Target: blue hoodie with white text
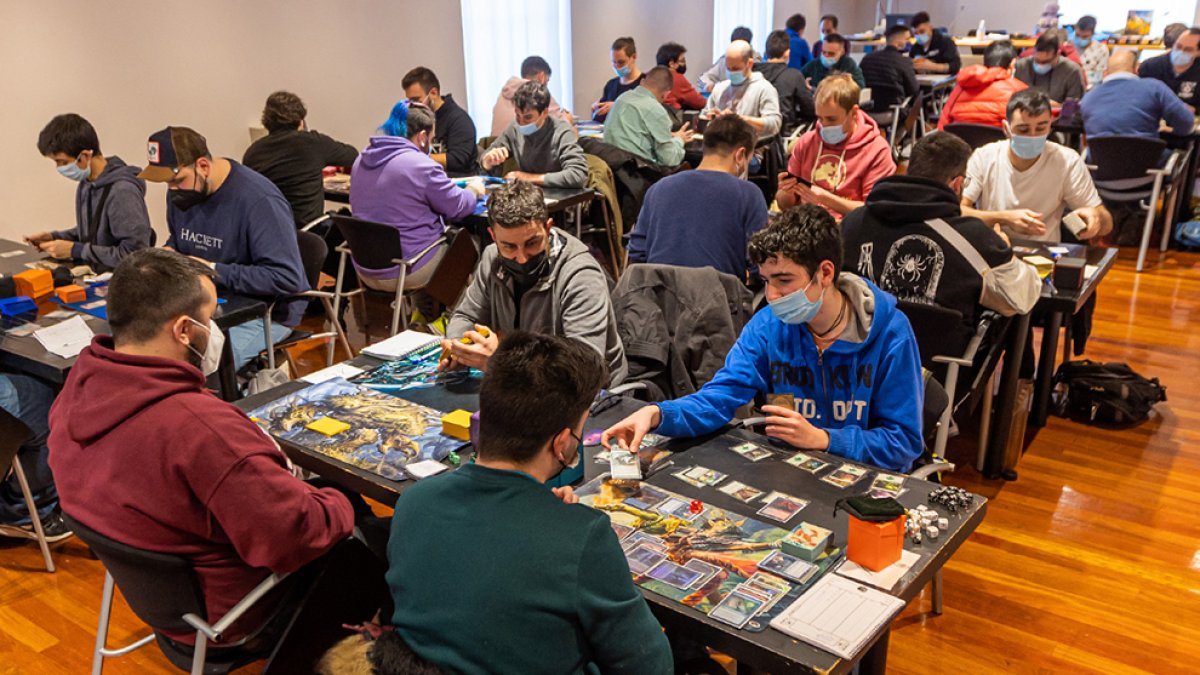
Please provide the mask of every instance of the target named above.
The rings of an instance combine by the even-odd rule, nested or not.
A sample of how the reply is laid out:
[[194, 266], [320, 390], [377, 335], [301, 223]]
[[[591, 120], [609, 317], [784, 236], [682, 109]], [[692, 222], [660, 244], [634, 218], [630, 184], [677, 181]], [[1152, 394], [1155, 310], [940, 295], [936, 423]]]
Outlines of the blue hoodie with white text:
[[696, 393], [659, 405], [662, 420], [655, 432], [669, 436], [691, 437], [713, 432], [731, 421], [737, 409], [760, 393], [793, 394], [797, 411], [830, 435], [829, 452], [853, 461], [907, 473], [923, 450], [922, 427], [923, 381], [917, 344], [908, 320], [896, 307], [896, 300], [867, 280], [843, 271], [837, 285], [848, 296], [861, 326], [870, 326], [864, 341], [857, 343], [838, 339], [823, 354], [819, 353], [807, 326], [783, 324], [768, 307], [760, 310], [744, 328], [720, 371]]

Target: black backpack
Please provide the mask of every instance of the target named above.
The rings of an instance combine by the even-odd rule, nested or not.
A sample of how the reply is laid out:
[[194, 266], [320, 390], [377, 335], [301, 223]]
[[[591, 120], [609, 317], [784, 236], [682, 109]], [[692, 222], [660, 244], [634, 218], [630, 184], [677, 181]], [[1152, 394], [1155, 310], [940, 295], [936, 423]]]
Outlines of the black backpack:
[[1098, 363], [1086, 359], [1066, 362], [1059, 367], [1054, 380], [1055, 385], [1066, 385], [1066, 392], [1057, 396], [1056, 413], [1085, 423], [1120, 426], [1132, 425], [1147, 419], [1152, 408], [1156, 403], [1167, 400], [1166, 391], [1157, 378], [1148, 379], [1140, 375], [1123, 363]]

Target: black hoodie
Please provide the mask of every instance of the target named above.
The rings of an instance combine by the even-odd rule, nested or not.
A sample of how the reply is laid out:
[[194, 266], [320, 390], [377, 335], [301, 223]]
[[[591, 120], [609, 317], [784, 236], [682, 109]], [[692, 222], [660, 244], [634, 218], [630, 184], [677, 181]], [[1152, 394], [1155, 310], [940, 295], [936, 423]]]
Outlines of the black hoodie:
[[[1015, 258], [1009, 245], [980, 219], [962, 216], [958, 195], [945, 184], [919, 177], [895, 176], [878, 181], [862, 206], [846, 216], [842, 223], [844, 250], [843, 270], [860, 274], [901, 301], [935, 305], [962, 312], [964, 336], [973, 331], [980, 304], [1006, 315], [1030, 311], [1040, 292], [1040, 284], [1032, 267]], [[947, 225], [931, 222], [939, 219]]]
[[53, 239], [73, 241], [71, 254], [74, 259], [83, 261], [98, 272], [110, 271], [128, 254], [152, 244], [152, 230], [145, 201], [145, 182], [137, 177], [140, 167], [127, 165], [118, 156], [109, 156], [104, 171], [93, 181], [85, 179], [78, 184], [75, 202], [76, 228], [52, 232]]
[[762, 74], [777, 90], [782, 118], [782, 134], [787, 135], [800, 124], [814, 121], [816, 117], [814, 99], [801, 72], [785, 63], [764, 62], [753, 65], [753, 70]]

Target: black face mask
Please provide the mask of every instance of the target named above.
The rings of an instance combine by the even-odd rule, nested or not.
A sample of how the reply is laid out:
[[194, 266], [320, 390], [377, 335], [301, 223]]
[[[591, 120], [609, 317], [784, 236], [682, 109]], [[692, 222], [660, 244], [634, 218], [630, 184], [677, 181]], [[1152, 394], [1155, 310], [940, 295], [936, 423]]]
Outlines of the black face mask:
[[[207, 180], [205, 177], [203, 184], [204, 190], [188, 189], [168, 190], [168, 198], [171, 204], [182, 211], [186, 211], [206, 200], [209, 196], [207, 189]], [[198, 173], [196, 177], [201, 177]]]
[[500, 263], [514, 278], [517, 283], [527, 284], [537, 280], [549, 269], [546, 250], [528, 258], [524, 264], [511, 259], [500, 257]]
[[686, 63], [685, 65], [681, 65], [676, 68], [676, 72], [681, 75], [685, 75], [686, 73], [687, 68]]

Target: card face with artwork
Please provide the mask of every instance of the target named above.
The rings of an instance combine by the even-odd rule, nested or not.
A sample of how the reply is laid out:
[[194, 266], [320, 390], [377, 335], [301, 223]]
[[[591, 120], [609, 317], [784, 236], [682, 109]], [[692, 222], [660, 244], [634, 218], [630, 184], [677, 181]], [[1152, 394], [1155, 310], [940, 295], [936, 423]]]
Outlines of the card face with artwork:
[[669, 560], [664, 560], [647, 572], [647, 576], [680, 589], [687, 589], [704, 576], [704, 572], [679, 565]]
[[873, 496], [890, 496], [895, 497], [900, 495], [903, 491], [903, 487], [905, 480], [905, 476], [883, 473], [879, 473], [873, 481], [870, 490]]
[[861, 477], [867, 473], [867, 469], [853, 464], [845, 463], [829, 474], [821, 478], [822, 481], [840, 488], [846, 488], [858, 481]]
[[709, 616], [738, 628], [742, 627], [768, 602], [760, 597], [755, 597], [742, 590], [735, 590], [727, 595], [723, 600], [710, 611]]
[[801, 584], [807, 582], [819, 568], [813, 564], [781, 551], [774, 551], [757, 564], [760, 569], [768, 571]]
[[785, 524], [807, 505], [808, 501], [774, 491], [764, 499], [765, 505], [759, 509], [758, 514]]
[[631, 549], [625, 554], [631, 571], [635, 575], [641, 575], [665, 559], [666, 555], [664, 551], [650, 545], [642, 543], [636, 546]]
[[735, 498], [743, 502], [750, 502], [762, 495], [763, 491], [740, 482], [731, 480], [722, 485], [718, 490]]
[[785, 460], [785, 463], [800, 469], [814, 474], [830, 464], [829, 463], [817, 458], [801, 452], [797, 452], [791, 457]]
[[693, 466], [672, 474], [676, 477], [696, 487], [708, 487], [716, 485], [726, 478], [726, 474], [701, 466]]
[[731, 450], [751, 461], [756, 462], [773, 456], [774, 453], [767, 449], [754, 443], [747, 442], [732, 446]]

